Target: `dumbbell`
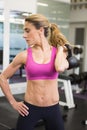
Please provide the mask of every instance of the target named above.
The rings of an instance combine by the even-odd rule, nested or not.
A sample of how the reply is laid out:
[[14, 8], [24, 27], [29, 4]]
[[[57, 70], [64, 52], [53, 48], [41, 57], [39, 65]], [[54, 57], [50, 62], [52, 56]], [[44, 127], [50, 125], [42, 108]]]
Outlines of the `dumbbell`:
[[82, 54], [83, 50], [83, 49], [78, 47], [74, 47], [73, 50], [73, 52], [75, 55]]
[[70, 45], [66, 44], [65, 45], [65, 46], [67, 50], [68, 56], [67, 54], [67, 59], [69, 63], [69, 67], [68, 70], [74, 68], [79, 67], [80, 63], [78, 59], [74, 56], [72, 54], [72, 47]]

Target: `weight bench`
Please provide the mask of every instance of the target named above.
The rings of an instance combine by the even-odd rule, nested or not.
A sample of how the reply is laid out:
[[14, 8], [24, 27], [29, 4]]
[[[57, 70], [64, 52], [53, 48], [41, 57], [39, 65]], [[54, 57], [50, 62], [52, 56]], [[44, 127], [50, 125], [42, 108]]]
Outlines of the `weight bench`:
[[67, 102], [59, 101], [59, 104], [65, 107], [68, 107], [70, 110], [70, 108], [74, 108], [75, 107], [74, 100], [73, 96], [71, 83], [70, 79], [72, 79], [68, 76], [64, 75], [59, 75], [58, 80], [58, 82], [62, 82], [64, 86], [64, 89], [66, 101]]

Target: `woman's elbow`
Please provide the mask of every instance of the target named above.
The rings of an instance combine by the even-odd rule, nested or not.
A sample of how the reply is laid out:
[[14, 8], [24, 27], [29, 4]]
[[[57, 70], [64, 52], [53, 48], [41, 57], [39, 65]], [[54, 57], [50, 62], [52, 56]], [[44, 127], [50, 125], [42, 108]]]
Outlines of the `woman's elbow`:
[[61, 66], [59, 67], [60, 66], [56, 66], [55, 69], [57, 72], [64, 72], [65, 68]]
[[63, 72], [67, 69], [69, 68], [69, 63], [67, 61], [66, 64], [60, 65], [55, 65], [55, 70], [58, 72]]
[[6, 82], [6, 79], [3, 74], [0, 74], [0, 87], [2, 87], [2, 84]]

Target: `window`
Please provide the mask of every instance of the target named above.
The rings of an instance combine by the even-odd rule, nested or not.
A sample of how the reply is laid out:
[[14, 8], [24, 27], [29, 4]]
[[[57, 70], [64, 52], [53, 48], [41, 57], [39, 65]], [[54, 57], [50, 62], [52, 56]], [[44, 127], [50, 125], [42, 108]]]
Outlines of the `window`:
[[75, 44], [78, 45], [84, 45], [84, 33], [85, 29], [83, 28], [76, 28], [75, 33]]

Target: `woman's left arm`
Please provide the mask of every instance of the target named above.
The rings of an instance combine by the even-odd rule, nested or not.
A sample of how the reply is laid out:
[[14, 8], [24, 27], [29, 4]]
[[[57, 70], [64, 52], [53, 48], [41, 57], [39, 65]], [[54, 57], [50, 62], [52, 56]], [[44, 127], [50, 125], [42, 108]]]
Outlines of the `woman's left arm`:
[[59, 47], [58, 47], [56, 56], [55, 61], [55, 68], [57, 72], [64, 72], [67, 68], [68, 70], [69, 64], [66, 58], [67, 58], [67, 52], [63, 50], [65, 49], [61, 46]]

